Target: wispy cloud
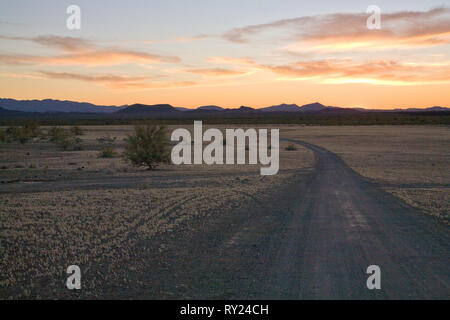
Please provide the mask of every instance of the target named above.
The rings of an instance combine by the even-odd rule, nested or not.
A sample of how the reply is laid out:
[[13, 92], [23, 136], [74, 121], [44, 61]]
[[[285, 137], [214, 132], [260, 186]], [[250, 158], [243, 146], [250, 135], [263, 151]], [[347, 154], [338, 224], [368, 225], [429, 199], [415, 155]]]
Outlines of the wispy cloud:
[[404, 11], [393, 13], [382, 13], [381, 19], [382, 23], [382, 30], [370, 30], [366, 28], [367, 13], [341, 13], [302, 17], [280, 20], [265, 24], [253, 25], [232, 29], [221, 36], [230, 42], [243, 43], [251, 41], [252, 37], [274, 29], [282, 29], [290, 41], [296, 41], [295, 45], [289, 48], [306, 49], [314, 48], [334, 50], [359, 48], [374, 49], [392, 48], [394, 46], [432, 46], [450, 43], [450, 9], [444, 7], [431, 9], [427, 11]]
[[36, 43], [41, 45], [58, 49], [65, 51], [77, 51], [90, 49], [94, 47], [93, 43], [86, 39], [74, 37], [64, 37], [52, 35], [48, 35], [33, 37], [24, 37], [6, 36], [0, 35], [0, 39], [4, 40], [23, 41], [28, 41]]
[[39, 70], [38, 75], [53, 79], [74, 80], [95, 83], [114, 89], [151, 89], [175, 87], [183, 87], [195, 85], [197, 82], [189, 81], [170, 82], [158, 81], [152, 81], [147, 77], [139, 77], [120, 75], [89, 75], [77, 73], [58, 72], [40, 71]]
[[208, 57], [206, 61], [210, 63], [221, 64], [237, 65], [246, 66], [252, 66], [256, 64], [255, 61], [249, 58], [237, 58], [231, 57], [217, 56], [215, 57]]
[[36, 74], [20, 73], [14, 73], [8, 72], [10, 73], [0, 73], [0, 77], [14, 78], [23, 79], [45, 79], [45, 76]]
[[394, 84], [401, 85], [435, 83], [450, 83], [450, 64], [425, 64], [403, 63], [393, 60], [379, 60], [360, 62], [353, 61], [352, 59], [328, 59], [322, 60], [303, 61], [292, 64], [275, 66], [261, 65], [260, 67], [265, 69], [284, 76], [288, 79], [314, 79], [318, 82], [325, 83], [343, 83], [356, 82], [376, 84]]
[[95, 47], [92, 42], [86, 39], [73, 37], [63, 37], [51, 35], [44, 36], [40, 36], [32, 38], [29, 40], [42, 45], [66, 51], [79, 51], [90, 50]]
[[43, 71], [39, 71], [39, 73], [49, 78], [66, 79], [86, 81], [92, 82], [111, 83], [122, 83], [127, 82], [131, 83], [136, 82], [141, 82], [147, 79], [146, 77], [116, 76], [118, 75], [87, 75], [71, 73], [66, 73]]
[[141, 63], [177, 63], [181, 61], [180, 57], [154, 54], [150, 53], [113, 47], [103, 48], [95, 45], [87, 39], [70, 37], [64, 37], [49, 35], [29, 38], [21, 37], [0, 36], [0, 39], [11, 40], [31, 41], [35, 43], [62, 51], [62, 53], [56, 55], [42, 56], [36, 56], [23, 54], [13, 55], [0, 54], [0, 62], [8, 64], [29, 64], [52, 65], [87, 65], [91, 66], [106, 65]]
[[103, 50], [83, 52], [50, 56], [13, 55], [0, 55], [0, 62], [12, 65], [25, 65], [29, 64], [36, 65], [75, 65], [98, 66], [107, 65], [149, 63], [175, 63], [180, 62], [180, 58], [174, 57], [162, 56], [139, 52], [113, 49], [111, 50]]
[[201, 34], [196, 36], [190, 37], [178, 37], [176, 38], [176, 42], [186, 43], [189, 42], [197, 41], [209, 38], [216, 37], [212, 35], [203, 34]]
[[183, 72], [197, 74], [208, 76], [232, 76], [243, 75], [247, 73], [248, 73], [248, 71], [236, 70], [220, 68], [198, 68], [196, 69], [186, 69], [181, 71]]

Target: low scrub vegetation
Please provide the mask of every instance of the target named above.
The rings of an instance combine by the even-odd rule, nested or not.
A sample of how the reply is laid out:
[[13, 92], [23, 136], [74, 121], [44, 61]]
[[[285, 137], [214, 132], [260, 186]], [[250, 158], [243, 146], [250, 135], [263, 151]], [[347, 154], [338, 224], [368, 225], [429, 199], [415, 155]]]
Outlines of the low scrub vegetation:
[[293, 151], [297, 150], [296, 146], [292, 144], [290, 144], [284, 149], [287, 151]]
[[50, 142], [55, 142], [63, 136], [66, 135], [66, 130], [62, 129], [64, 128], [56, 127], [51, 127], [47, 132], [47, 136]]
[[0, 129], [0, 142], [6, 142], [8, 138], [8, 134], [7, 134], [6, 130]]
[[80, 136], [85, 134], [84, 133], [81, 127], [77, 126], [72, 126], [70, 129], [71, 133], [76, 136]]
[[41, 131], [38, 123], [31, 121], [27, 121], [24, 125], [20, 126], [14, 126], [10, 127], [5, 130], [0, 130], [0, 142], [12, 142], [16, 141], [23, 144], [29, 141], [34, 138], [41, 136]]
[[115, 152], [113, 148], [108, 146], [105, 146], [99, 151], [98, 156], [100, 158], [115, 158], [113, 157], [117, 156], [117, 152]]
[[169, 148], [169, 143], [165, 126], [152, 124], [145, 124], [143, 125], [136, 125], [134, 134], [127, 137], [125, 141], [125, 151], [123, 155], [125, 159], [134, 165], [139, 166], [147, 166], [149, 170], [153, 169], [159, 163], [170, 163]]
[[58, 127], [53, 127], [48, 130], [47, 134], [49, 141], [53, 142], [60, 148], [65, 151], [70, 150], [82, 150], [81, 139], [76, 137], [72, 131], [73, 130], [68, 130]]

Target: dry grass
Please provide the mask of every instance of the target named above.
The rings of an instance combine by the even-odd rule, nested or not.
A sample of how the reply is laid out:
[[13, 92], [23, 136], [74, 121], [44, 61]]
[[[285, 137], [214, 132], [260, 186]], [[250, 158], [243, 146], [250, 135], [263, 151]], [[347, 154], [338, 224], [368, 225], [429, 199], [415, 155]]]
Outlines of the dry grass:
[[430, 214], [436, 216], [448, 224], [450, 222], [449, 218], [450, 206], [450, 193], [447, 188], [414, 188], [410, 189], [404, 188], [397, 188], [393, 189], [387, 189], [387, 190], [403, 200], [407, 203], [413, 206], [417, 207]]

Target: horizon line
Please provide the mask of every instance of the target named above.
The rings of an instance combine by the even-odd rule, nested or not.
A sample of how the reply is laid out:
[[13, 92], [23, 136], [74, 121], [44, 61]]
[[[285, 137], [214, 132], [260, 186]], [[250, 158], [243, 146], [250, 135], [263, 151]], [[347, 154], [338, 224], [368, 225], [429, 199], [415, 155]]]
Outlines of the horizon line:
[[382, 108], [374, 108], [363, 106], [340, 106], [324, 104], [318, 101], [302, 104], [294, 103], [287, 103], [283, 102], [279, 104], [269, 105], [262, 107], [252, 107], [248, 105], [241, 105], [237, 107], [223, 107], [217, 104], [204, 104], [193, 107], [176, 106], [170, 103], [165, 102], [163, 103], [146, 103], [136, 102], [131, 104], [115, 105], [108, 105], [98, 104], [90, 102], [84, 101], [79, 101], [64, 99], [65, 100], [49, 98], [41, 99], [26, 99], [4, 98], [0, 98], [0, 100], [30, 101], [42, 101], [49, 100], [53, 101], [70, 102], [84, 104], [90, 104], [95, 106], [104, 107], [111, 107], [115, 108], [124, 107], [128, 107], [134, 105], [145, 105], [149, 106], [156, 105], [169, 105], [175, 108], [182, 108], [186, 109], [195, 110], [202, 107], [216, 106], [225, 109], [238, 109], [242, 107], [248, 107], [257, 110], [275, 106], [288, 105], [295, 105], [301, 107], [308, 105], [315, 104], [320, 104], [326, 107], [331, 107], [347, 109], [354, 109], [377, 110], [383, 110], [410, 109], [427, 109], [435, 107], [445, 108], [449, 109], [449, 107], [445, 107], [441, 105], [431, 105], [427, 107], [404, 107]]

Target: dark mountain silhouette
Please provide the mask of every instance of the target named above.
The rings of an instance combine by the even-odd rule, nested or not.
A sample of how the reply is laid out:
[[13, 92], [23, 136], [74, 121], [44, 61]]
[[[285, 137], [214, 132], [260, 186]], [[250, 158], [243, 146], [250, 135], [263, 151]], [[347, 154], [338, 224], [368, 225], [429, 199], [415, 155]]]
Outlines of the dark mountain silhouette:
[[0, 99], [0, 107], [5, 109], [18, 111], [29, 112], [69, 112], [92, 113], [112, 113], [117, 111], [126, 107], [126, 106], [117, 107], [115, 106], [106, 106], [96, 105], [89, 103], [76, 102], [70, 101], [65, 101], [48, 99], [42, 100], [26, 100], [4, 99]]
[[300, 107], [301, 110], [299, 111], [304, 112], [318, 112], [330, 107], [327, 107], [321, 104], [322, 103], [314, 102], [316, 103], [307, 104]]
[[208, 106], [202, 106], [197, 108], [196, 110], [199, 111], [222, 111], [225, 109], [219, 106], [214, 105], [210, 105]]
[[426, 108], [422, 109], [418, 108], [397, 109], [392, 110], [392, 111], [397, 112], [432, 112], [449, 111], [450, 109], [450, 108], [443, 107], [437, 106], [433, 106], [435, 107]]
[[347, 113], [352, 112], [356, 109], [338, 108], [340, 107], [325, 106], [320, 103], [317, 102], [300, 106], [296, 104], [284, 104], [272, 106], [260, 109], [264, 112], [292, 112], [315, 113], [323, 113], [321, 112], [331, 113], [329, 112], [335, 113], [344, 111]]
[[253, 113], [257, 113], [262, 112], [258, 109], [256, 109], [249, 107], [245, 106], [241, 106], [237, 109], [233, 109], [229, 108], [224, 110], [225, 112], [232, 113], [236, 113], [241, 114], [245, 113], [246, 114]]
[[146, 114], [150, 113], [165, 114], [169, 114], [182, 112], [171, 105], [169, 104], [160, 104], [150, 105], [138, 104], [134, 104], [132, 105], [127, 107], [121, 110], [117, 111], [117, 113], [124, 114]]
[[0, 116], [4, 117], [19, 116], [26, 115], [26, 113], [21, 111], [10, 110], [6, 109], [0, 107]]
[[313, 111], [305, 112], [306, 113], [316, 114], [323, 115], [336, 115], [343, 114], [341, 115], [350, 114], [358, 114], [366, 112], [367, 111], [363, 109], [361, 110], [350, 108], [329, 107], [328, 107], [326, 107], [322, 109], [317, 111]]
[[296, 104], [284, 104], [283, 102], [283, 104], [267, 107], [260, 109], [261, 110], [265, 112], [297, 112], [301, 111], [301, 108]]
[[176, 107], [174, 108], [180, 111], [184, 111], [182, 112], [187, 111], [193, 111], [193, 109], [182, 107]]
[[247, 114], [285, 113], [338, 114], [346, 114], [366, 112], [399, 112], [403, 113], [432, 112], [449, 112], [450, 108], [436, 106], [428, 108], [401, 108], [390, 110], [355, 108], [343, 108], [331, 106], [326, 106], [318, 102], [313, 103], [300, 106], [296, 104], [281, 104], [258, 109], [242, 106], [239, 108], [229, 108], [225, 109], [215, 105], [201, 106], [196, 109], [192, 109], [180, 107], [174, 107], [169, 104], [157, 104], [153, 105], [135, 104], [128, 106], [105, 106], [69, 101], [54, 100], [50, 99], [42, 100], [26, 100], [0, 99], [0, 108], [4, 108], [0, 115], [8, 116], [21, 115], [8, 112], [13, 111], [17, 112], [21, 111], [26, 115], [41, 114], [45, 113], [52, 114], [97, 114], [99, 115], [106, 114], [152, 115], [177, 115], [181, 116], [186, 115], [215, 115], [228, 114], [232, 115]]

